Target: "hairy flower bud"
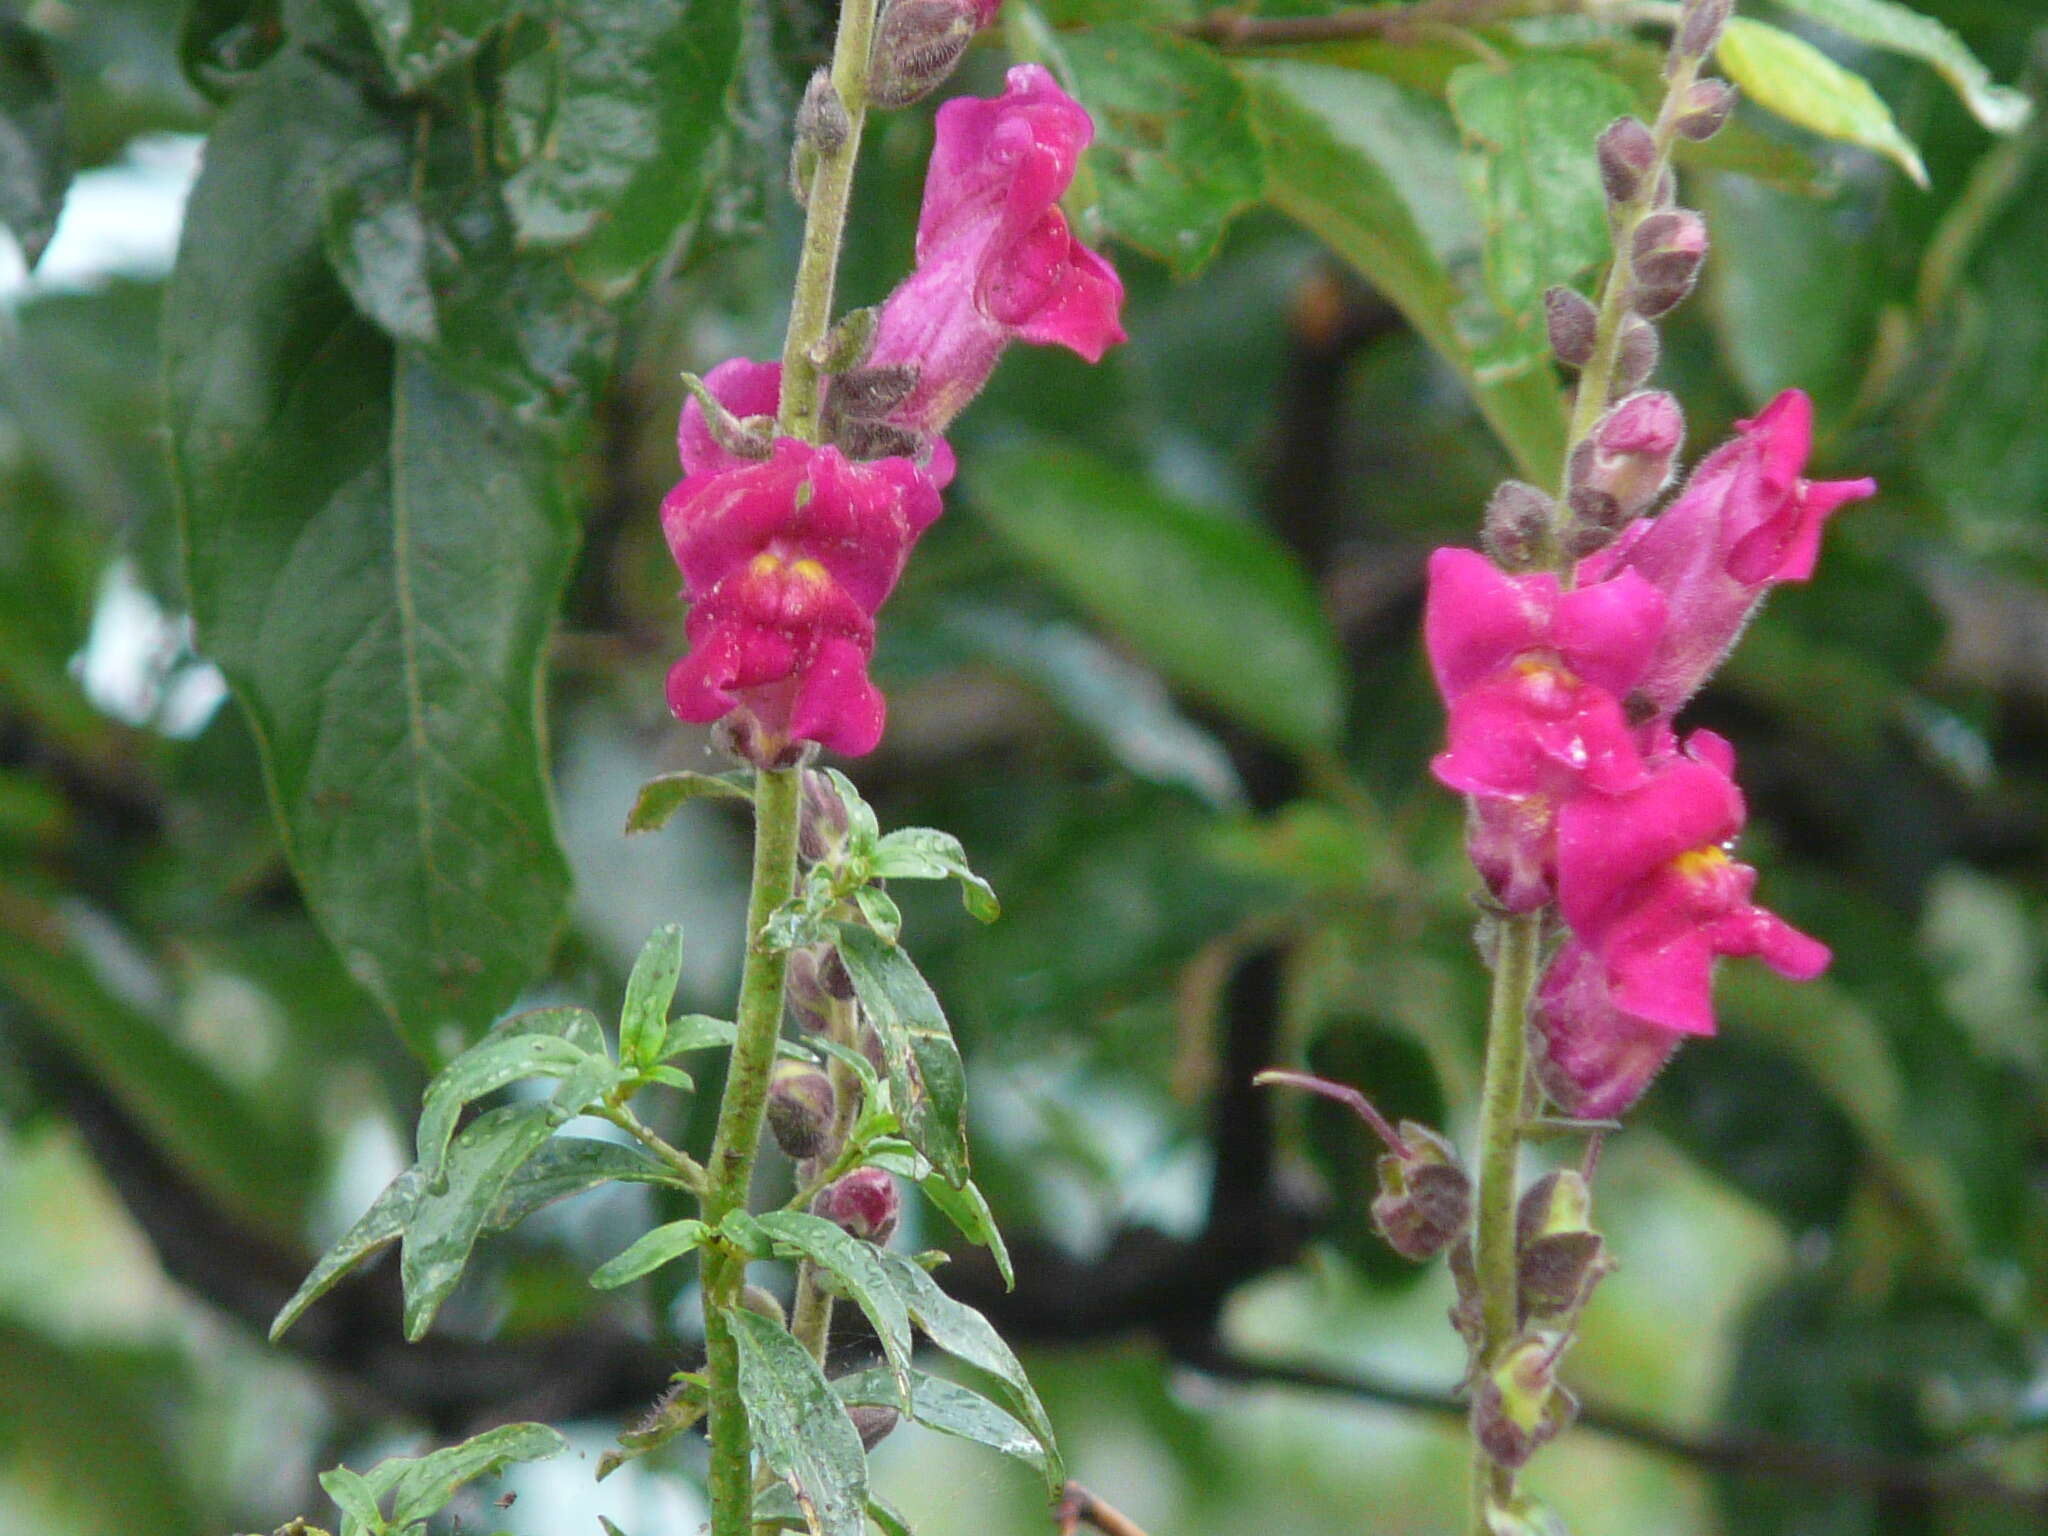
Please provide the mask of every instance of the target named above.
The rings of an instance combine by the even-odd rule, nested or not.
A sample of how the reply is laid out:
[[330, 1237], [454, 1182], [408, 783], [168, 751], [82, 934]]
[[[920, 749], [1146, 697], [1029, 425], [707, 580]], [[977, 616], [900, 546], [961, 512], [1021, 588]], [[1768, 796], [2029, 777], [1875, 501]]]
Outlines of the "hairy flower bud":
[[[1684, 417], [1676, 398], [1662, 390], [1633, 394], [1610, 408], [1572, 453], [1568, 477], [1574, 511], [1592, 525], [1617, 528], [1643, 511], [1668, 485], [1684, 433]], [[1587, 507], [1581, 510], [1581, 493], [1588, 493]], [[1611, 513], [1595, 497], [1612, 502]]]
[[883, 1169], [868, 1167], [854, 1170], [821, 1191], [812, 1204], [812, 1212], [834, 1222], [854, 1237], [884, 1245], [896, 1229], [900, 1214], [900, 1196], [894, 1178]]
[[1656, 160], [1655, 140], [1647, 126], [1632, 115], [1618, 119], [1602, 132], [1597, 141], [1597, 157], [1603, 185], [1610, 202], [1617, 204], [1628, 202], [1636, 197]]
[[774, 1068], [766, 1103], [766, 1118], [777, 1145], [788, 1156], [798, 1161], [831, 1154], [837, 1099], [829, 1076], [817, 1067], [797, 1061], [782, 1060]]
[[884, 108], [901, 108], [921, 99], [950, 76], [975, 35], [996, 8], [970, 0], [893, 0], [878, 25], [869, 86], [870, 99]]
[[1403, 1145], [1378, 1160], [1380, 1191], [1370, 1207], [1375, 1226], [1396, 1252], [1415, 1262], [1427, 1261], [1443, 1251], [1464, 1236], [1470, 1222], [1473, 1203], [1472, 1181], [1458, 1163], [1455, 1150], [1440, 1134], [1415, 1122], [1403, 1121], [1398, 1128]]
[[1702, 59], [1711, 52], [1718, 42], [1733, 12], [1733, 0], [1687, 0], [1671, 49], [1674, 60], [1680, 57]]
[[1669, 312], [1691, 292], [1707, 253], [1708, 239], [1705, 222], [1699, 214], [1689, 209], [1670, 209], [1648, 215], [1638, 226], [1632, 242], [1632, 260], [1635, 282], [1632, 294], [1633, 308], [1645, 317], [1655, 318]]
[[1484, 514], [1482, 540], [1489, 555], [1503, 568], [1511, 572], [1525, 571], [1539, 563], [1548, 545], [1557, 510], [1553, 499], [1534, 486], [1510, 479], [1496, 489]]
[[1572, 368], [1581, 368], [1591, 357], [1596, 343], [1598, 320], [1597, 312], [1592, 302], [1571, 287], [1560, 285], [1547, 290], [1544, 297], [1546, 323], [1550, 347], [1559, 361]]
[[1688, 89], [1673, 124], [1677, 133], [1690, 141], [1701, 142], [1711, 138], [1723, 127], [1731, 114], [1738, 95], [1737, 88], [1729, 82], [1715, 78], [1697, 80]]
[[1531, 1333], [1519, 1336], [1504, 1349], [1491, 1369], [1481, 1373], [1473, 1385], [1472, 1420], [1475, 1433], [1489, 1457], [1505, 1468], [1516, 1469], [1571, 1422], [1577, 1411], [1576, 1399], [1556, 1379], [1556, 1365], [1562, 1342], [1558, 1335]]
[[817, 863], [836, 861], [845, 846], [849, 829], [848, 816], [844, 802], [830, 779], [823, 773], [808, 769], [803, 775], [799, 827], [799, 852], [807, 862]]
[[827, 944], [794, 949], [788, 957], [785, 974], [785, 1000], [788, 1011], [801, 1028], [813, 1033], [829, 1033], [832, 1028], [832, 1019], [839, 1005], [853, 997], [851, 982], [835, 949]]
[[1660, 357], [1661, 341], [1655, 326], [1639, 315], [1632, 313], [1623, 319], [1618, 341], [1614, 380], [1614, 388], [1624, 395], [1640, 388], [1654, 373]]
[[897, 1427], [901, 1417], [898, 1410], [884, 1405], [849, 1406], [846, 1411], [859, 1436], [864, 1450], [871, 1451]]
[[820, 154], [834, 154], [846, 144], [851, 132], [850, 116], [827, 68], [820, 66], [811, 76], [796, 113], [794, 125], [797, 141]]
[[1567, 1170], [1548, 1174], [1525, 1193], [1517, 1209], [1518, 1288], [1521, 1316], [1525, 1323], [1563, 1323], [1580, 1311], [1595, 1285], [1614, 1268], [1600, 1236], [1590, 1228], [1590, 1192], [1582, 1174]]

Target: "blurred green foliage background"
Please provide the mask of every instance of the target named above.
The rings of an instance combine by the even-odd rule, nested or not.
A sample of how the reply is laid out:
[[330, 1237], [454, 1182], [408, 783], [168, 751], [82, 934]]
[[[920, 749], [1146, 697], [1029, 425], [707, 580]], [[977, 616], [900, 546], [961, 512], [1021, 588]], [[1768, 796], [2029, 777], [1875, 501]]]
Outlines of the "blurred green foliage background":
[[[689, 1532], [701, 1519], [691, 1446], [593, 1485], [594, 1458], [695, 1347], [675, 1281], [600, 1297], [582, 1277], [656, 1215], [644, 1190], [587, 1196], [491, 1244], [428, 1342], [403, 1346], [388, 1272], [351, 1282], [273, 1350], [261, 1330], [306, 1266], [399, 1166], [431, 1062], [519, 1001], [614, 1003], [641, 939], [663, 920], [687, 929], [686, 1003], [721, 1010], [736, 978], [745, 825], [714, 803], [629, 841], [621, 824], [643, 777], [712, 760], [661, 701], [682, 618], [654, 510], [673, 476], [679, 371], [778, 351], [798, 219], [782, 187], [788, 111], [831, 31], [823, 0], [44, 0], [0, 7], [0, 214], [40, 267], [0, 307], [0, 1536], [198, 1536], [322, 1513], [313, 1472], [524, 1416], [570, 1425], [579, 1454], [483, 1491], [463, 1530]], [[1530, 301], [1600, 256], [1589, 134], [1656, 90], [1656, 31], [1602, 9], [1322, 43], [1219, 46], [1195, 0], [1016, 0], [955, 86], [991, 92], [1007, 55], [1052, 64], [1103, 124], [1069, 206], [1127, 277], [1131, 341], [1100, 368], [1019, 348], [955, 433], [961, 479], [882, 623], [891, 734], [856, 777], [886, 818], [956, 831], [1006, 907], [984, 932], [943, 892], [903, 890], [908, 932], [969, 1053], [978, 1171], [1019, 1256], [1015, 1294], [965, 1252], [948, 1273], [1027, 1357], [1079, 1478], [1156, 1533], [1441, 1532], [1463, 1498], [1448, 1280], [1387, 1255], [1365, 1225], [1371, 1148], [1348, 1120], [1250, 1093], [1252, 1069], [1301, 1061], [1465, 1133], [1482, 1009], [1456, 803], [1424, 776], [1440, 723], [1416, 644], [1422, 558], [1471, 539], [1489, 487], [1512, 468], [1551, 475], [1563, 418]], [[1592, 1411], [1530, 1474], [1582, 1536], [2004, 1536], [2048, 1523], [2048, 280], [2048, 130], [1991, 87], [1853, 35], [1863, 3], [1745, 5], [1875, 85], [1831, 141], [1752, 104], [1682, 172], [1715, 237], [1705, 288], [1667, 330], [1664, 379], [1688, 404], [1696, 453], [1785, 385], [1817, 397], [1823, 472], [1878, 476], [1881, 499], [1842, 518], [1814, 584], [1779, 596], [1693, 714], [1739, 743], [1768, 899], [1839, 955], [1813, 987], [1729, 971], [1722, 1037], [1684, 1052], [1602, 1163], [1601, 1221], [1625, 1268], [1601, 1290], [1569, 1371]], [[1050, 1529], [1023, 1473], [907, 1430], [878, 1453], [877, 1475], [927, 1536]], [[907, 267], [930, 109], [883, 118], [866, 157], [843, 289], [870, 303]], [[2003, 81], [2039, 91], [2034, 0], [1921, 0]], [[204, 153], [175, 270], [139, 234]], [[672, 1105], [675, 1134], [703, 1139], [704, 1098]], [[1482, 132], [1495, 107], [1522, 113], [1510, 143]]]

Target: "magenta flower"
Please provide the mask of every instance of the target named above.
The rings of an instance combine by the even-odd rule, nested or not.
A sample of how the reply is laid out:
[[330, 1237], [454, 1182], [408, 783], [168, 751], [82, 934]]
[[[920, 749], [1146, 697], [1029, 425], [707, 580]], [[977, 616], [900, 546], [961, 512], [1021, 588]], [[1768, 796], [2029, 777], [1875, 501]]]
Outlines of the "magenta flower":
[[883, 305], [870, 366], [913, 365], [920, 380], [907, 400], [889, 415], [893, 425], [936, 436], [980, 390], [1009, 340], [1065, 345], [1092, 363], [1125, 337], [1119, 318], [1124, 289], [1110, 264], [1075, 239], [1058, 204], [1094, 131], [1091, 117], [1038, 65], [1011, 68], [1004, 96], [992, 99], [957, 97], [940, 108], [918, 232], [916, 269]]
[[1571, 1112], [1605, 1116], [1631, 1101], [1683, 1036], [1713, 1034], [1712, 972], [1719, 956], [1756, 956], [1790, 979], [1809, 980], [1827, 968], [1828, 948], [1751, 902], [1757, 874], [1726, 851], [1746, 818], [1728, 742], [1703, 730], [1657, 761], [1641, 786], [1618, 794], [1581, 793], [1563, 804], [1557, 819], [1557, 890], [1559, 907], [1574, 936], [1554, 961], [1539, 993], [1536, 1018], [1546, 1049], [1552, 1094]]
[[1717, 667], [1769, 587], [1782, 582], [1804, 582], [1815, 569], [1823, 521], [1840, 506], [1875, 494], [1874, 480], [1815, 482], [1801, 477], [1812, 445], [1812, 405], [1804, 392], [1782, 392], [1754, 420], [1739, 424], [1739, 436], [1702, 461], [1683, 491], [1661, 515], [1632, 527], [1609, 549], [1588, 558], [1578, 569], [1584, 581], [1633, 570], [1663, 591], [1671, 620], [1640, 685], [1640, 693], [1665, 717], [1675, 713]]
[[1608, 791], [1630, 788], [1644, 777], [1637, 739], [1620, 702], [1642, 674], [1662, 629], [1664, 611], [1662, 595], [1634, 574], [1564, 592], [1553, 573], [1508, 576], [1475, 551], [1446, 547], [1431, 556], [1424, 633], [1435, 678], [1449, 710], [1447, 749], [1433, 760], [1432, 770], [1443, 783], [1473, 797], [1472, 854], [1497, 898], [1514, 910], [1529, 910], [1548, 900], [1551, 833], [1558, 800], [1581, 784]]

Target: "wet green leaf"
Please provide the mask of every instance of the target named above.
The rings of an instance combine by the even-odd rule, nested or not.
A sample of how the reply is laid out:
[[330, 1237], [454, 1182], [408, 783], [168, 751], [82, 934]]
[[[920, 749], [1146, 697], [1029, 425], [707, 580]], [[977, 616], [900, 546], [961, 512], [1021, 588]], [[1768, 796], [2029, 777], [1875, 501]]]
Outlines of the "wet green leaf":
[[752, 801], [750, 777], [740, 774], [712, 774], [684, 771], [660, 775], [643, 784], [627, 820], [626, 832], [636, 833], [660, 830], [684, 804], [700, 798], [722, 798]]
[[896, 830], [879, 839], [871, 866], [874, 879], [954, 879], [960, 883], [963, 902], [968, 912], [980, 922], [993, 922], [1001, 913], [993, 888], [971, 870], [959, 839], [946, 832], [924, 826]]
[[658, 1226], [637, 1239], [626, 1249], [591, 1274], [590, 1283], [598, 1289], [613, 1289], [639, 1278], [703, 1245], [711, 1230], [703, 1221], [692, 1219], [683, 1219]]
[[767, 1212], [759, 1218], [760, 1227], [788, 1254], [798, 1255], [832, 1276], [843, 1291], [871, 1320], [900, 1394], [898, 1407], [907, 1403], [910, 1381], [911, 1334], [909, 1316], [904, 1303], [878, 1259], [876, 1245], [847, 1233], [834, 1222], [804, 1212]]
[[382, 1191], [370, 1207], [322, 1257], [270, 1324], [269, 1337], [274, 1343], [306, 1310], [364, 1261], [401, 1236], [417, 1208], [427, 1180], [416, 1167], [406, 1169]]
[[968, 1175], [965, 1124], [965, 1076], [960, 1057], [939, 1002], [906, 953], [865, 928], [847, 924], [839, 929], [839, 950], [866, 1015], [880, 1037], [887, 1060], [892, 1102], [901, 1119], [904, 1135], [949, 1182], [961, 1183]]
[[[1061, 1484], [1053, 1478], [1054, 1464], [1035, 1435], [1011, 1414], [978, 1393], [956, 1383], [921, 1372], [911, 1372], [911, 1421], [948, 1435], [980, 1444], [1020, 1461], [1047, 1480], [1049, 1494], [1058, 1495]], [[901, 1407], [895, 1383], [888, 1372], [876, 1370], [834, 1380], [833, 1389], [848, 1406]]]
[[867, 1460], [856, 1429], [810, 1355], [786, 1330], [760, 1315], [736, 1307], [724, 1313], [739, 1349], [741, 1391], [757, 1447], [768, 1466], [790, 1485], [813, 1536], [862, 1536], [867, 1489]]
[[668, 1026], [668, 1018], [683, 960], [683, 938], [680, 928], [670, 923], [657, 930], [644, 945], [629, 977], [620, 1021], [620, 1057], [628, 1069], [645, 1069], [661, 1059]]
[[441, 1184], [424, 1186], [402, 1237], [401, 1272], [405, 1295], [404, 1324], [408, 1340], [423, 1337], [440, 1305], [459, 1283], [474, 1244], [515, 1172], [550, 1135], [562, 1117], [548, 1103], [527, 1103], [490, 1110], [462, 1130], [449, 1148]]
[[506, 1231], [537, 1210], [555, 1202], [612, 1182], [675, 1184], [674, 1172], [636, 1146], [584, 1137], [561, 1136], [547, 1142], [510, 1178], [486, 1221], [489, 1231]]
[[549, 1010], [539, 1015], [520, 1015], [506, 1021], [482, 1041], [462, 1052], [437, 1074], [425, 1091], [416, 1138], [418, 1166], [430, 1181], [439, 1177], [445, 1152], [463, 1108], [511, 1083], [531, 1077], [568, 1078], [593, 1059], [587, 1047], [548, 1027], [562, 1015], [579, 1016], [592, 1033], [597, 1029], [595, 1017], [581, 1010]]

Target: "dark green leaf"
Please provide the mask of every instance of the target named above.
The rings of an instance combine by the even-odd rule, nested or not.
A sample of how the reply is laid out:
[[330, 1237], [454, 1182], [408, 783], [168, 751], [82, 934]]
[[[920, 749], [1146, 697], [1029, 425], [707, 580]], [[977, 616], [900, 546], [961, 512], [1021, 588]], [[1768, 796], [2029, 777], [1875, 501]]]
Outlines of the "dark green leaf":
[[427, 1182], [416, 1166], [399, 1174], [358, 1221], [323, 1255], [270, 1325], [269, 1337], [274, 1343], [309, 1307], [362, 1262], [401, 1236], [418, 1206]]
[[1047, 1453], [1049, 1482], [1064, 1477], [1048, 1417], [1017, 1358], [980, 1313], [946, 1295], [929, 1273], [906, 1257], [882, 1249], [878, 1255], [903, 1297], [914, 1324], [942, 1351], [990, 1375], [1001, 1384], [1008, 1407], [1022, 1419]]
[[1263, 154], [1249, 127], [1243, 87], [1212, 51], [1162, 31], [1115, 23], [1072, 36], [1059, 47], [1079, 99], [1091, 110], [1098, 131], [1086, 159], [1101, 220], [1111, 233], [1168, 263], [1181, 276], [1191, 275], [1214, 257], [1230, 219], [1262, 195]]
[[1315, 233], [1382, 292], [1465, 381], [1478, 406], [1524, 477], [1538, 484], [1555, 483], [1563, 462], [1565, 409], [1549, 365], [1543, 364], [1496, 374], [1485, 365], [1484, 350], [1492, 337], [1469, 329], [1453, 268], [1477, 255], [1482, 237], [1467, 201], [1459, 195], [1455, 128], [1442, 105], [1393, 81], [1332, 66], [1287, 62], [1240, 65], [1267, 154], [1267, 196], [1274, 205]]
[[628, 1069], [646, 1068], [662, 1058], [669, 1016], [683, 959], [683, 937], [679, 927], [672, 924], [659, 928], [645, 943], [629, 977], [620, 1021], [620, 1057]]
[[460, 1131], [448, 1151], [442, 1184], [423, 1188], [403, 1237], [401, 1272], [405, 1296], [404, 1325], [408, 1340], [422, 1338], [439, 1307], [460, 1280], [477, 1237], [515, 1172], [549, 1136], [561, 1118], [549, 1103], [508, 1105], [488, 1112]]
[[1475, 64], [1456, 70], [1448, 82], [1448, 100], [1463, 135], [1462, 171], [1483, 223], [1486, 286], [1517, 332], [1525, 354], [1540, 359], [1547, 349], [1542, 296], [1549, 287], [1572, 283], [1611, 254], [1605, 199], [1593, 149], [1601, 131], [1635, 105], [1627, 85], [1585, 60], [1537, 54], [1504, 65]]
[[909, 1316], [904, 1303], [876, 1256], [875, 1245], [853, 1236], [833, 1222], [808, 1213], [783, 1211], [763, 1214], [759, 1224], [778, 1245], [832, 1275], [846, 1295], [870, 1318], [890, 1367], [890, 1372], [906, 1402], [909, 1389], [911, 1341]]
[[721, 0], [640, 0], [623, 6], [610, 0], [562, 0], [554, 12], [546, 42], [521, 57], [504, 75], [500, 108], [501, 136], [519, 167], [506, 183], [506, 199], [523, 245], [580, 245], [577, 268], [602, 282], [630, 277], [667, 252], [704, 197], [728, 109], [739, 58], [742, 8]]
[[1065, 447], [1007, 451], [983, 456], [977, 463], [971, 488], [976, 508], [1024, 553], [1178, 684], [1290, 747], [1309, 752], [1330, 745], [1341, 720], [1344, 682], [1336, 639], [1307, 576], [1279, 543], [1255, 525], [1170, 498], [1129, 473]]
[[752, 801], [751, 787], [745, 776], [737, 774], [712, 774], [684, 771], [659, 775], [643, 784], [628, 817], [625, 829], [629, 834], [657, 830], [664, 826], [683, 804], [701, 798], [728, 798]]
[[891, 832], [879, 840], [871, 866], [871, 875], [878, 879], [955, 879], [960, 883], [963, 903], [970, 914], [982, 922], [993, 922], [1000, 914], [1000, 906], [992, 887], [972, 871], [960, 841], [949, 833], [927, 827], [910, 827]]
[[[909, 1419], [928, 1428], [991, 1448], [1026, 1464], [1047, 1480], [1049, 1491], [1057, 1495], [1061, 1484], [1052, 1478], [1052, 1462], [1037, 1437], [1011, 1414], [965, 1386], [921, 1372], [912, 1372]], [[835, 1380], [832, 1388], [848, 1406], [900, 1407], [896, 1385], [888, 1371], [875, 1370]]]
[[443, 70], [473, 54], [484, 39], [516, 7], [503, 0], [356, 0], [395, 83], [402, 92], [413, 90]]
[[1750, 99], [1782, 117], [1825, 138], [1873, 150], [1895, 161], [1918, 186], [1927, 186], [1927, 175], [1916, 146], [1902, 134], [1888, 106], [1864, 78], [1847, 70], [1805, 40], [1766, 24], [1739, 17], [1729, 23], [1715, 54], [1720, 65]]
[[393, 339], [426, 347], [440, 341], [440, 322], [429, 262], [432, 237], [425, 213], [412, 192], [412, 177], [402, 138], [394, 134], [363, 140], [329, 178], [323, 205], [325, 248], [329, 262], [358, 309]]
[[590, 1283], [598, 1289], [613, 1289], [637, 1279], [701, 1246], [712, 1230], [703, 1222], [695, 1219], [683, 1219], [659, 1226], [641, 1236], [626, 1249], [591, 1274]]
[[737, 1307], [724, 1313], [738, 1346], [741, 1391], [758, 1449], [767, 1465], [791, 1486], [813, 1536], [862, 1536], [867, 1487], [866, 1458], [857, 1431], [809, 1353], [786, 1330], [760, 1315]]
[[213, 133], [167, 300], [165, 348], [191, 597], [203, 644], [226, 672], [256, 731], [290, 857], [314, 911], [350, 969], [423, 1050], [438, 1050], [503, 1006], [543, 959], [568, 886], [543, 774], [535, 676], [575, 532], [544, 446], [502, 408], [391, 352], [323, 273], [320, 209], [305, 194], [372, 125], [349, 85], [290, 51], [266, 66]]
[[53, 233], [73, 171], [63, 104], [45, 46], [33, 31], [11, 16], [0, 16], [0, 225], [15, 234], [29, 267], [35, 266]]
[[674, 1184], [674, 1172], [635, 1146], [583, 1137], [556, 1137], [542, 1146], [509, 1180], [485, 1224], [492, 1231], [508, 1230], [535, 1211], [560, 1200], [612, 1182]]
[[965, 1123], [965, 1080], [962, 1062], [939, 1003], [907, 954], [863, 927], [841, 925], [838, 947], [865, 1013], [879, 1036], [887, 1059], [892, 1101], [902, 1122], [903, 1134], [949, 1182], [961, 1183], [968, 1175]]
[[1892, 0], [1774, 0], [1780, 7], [1807, 17], [1855, 40], [1928, 63], [1947, 80], [1982, 126], [1999, 133], [2013, 133], [2025, 123], [2033, 107], [2024, 91], [1996, 84], [1985, 67], [1957, 34], [1935, 19]]

